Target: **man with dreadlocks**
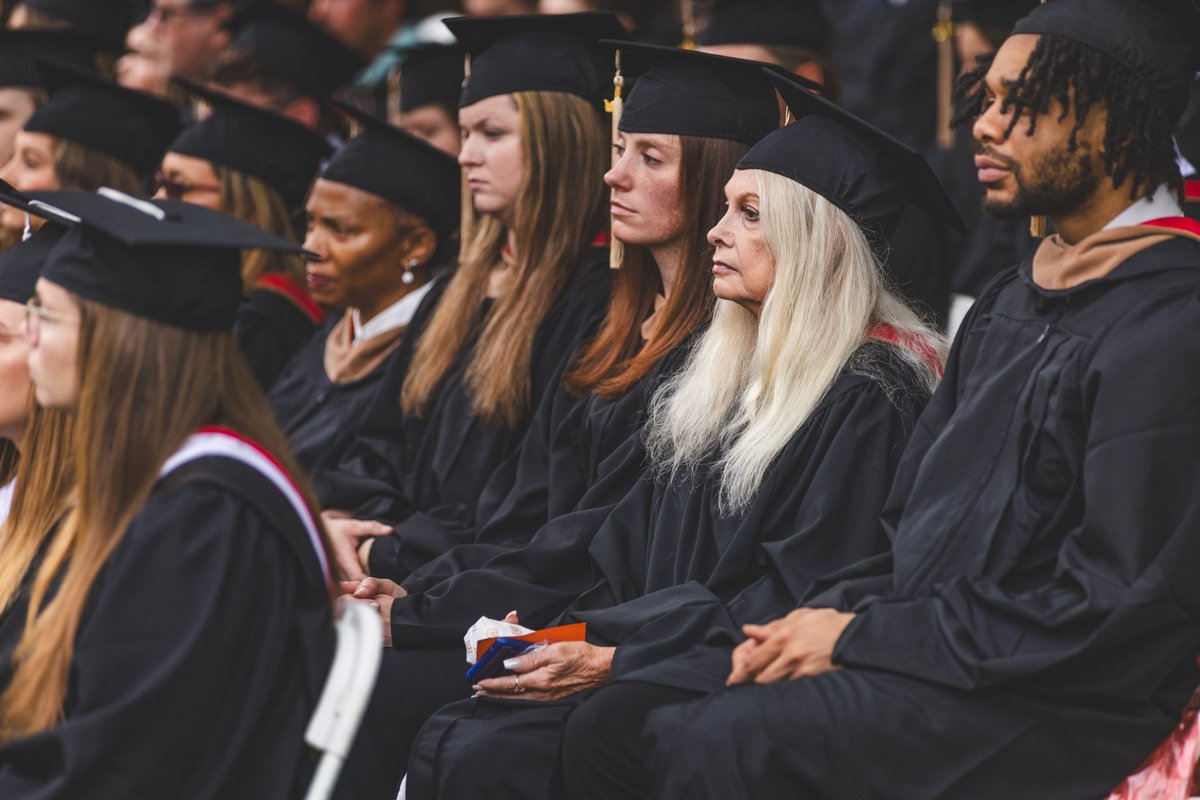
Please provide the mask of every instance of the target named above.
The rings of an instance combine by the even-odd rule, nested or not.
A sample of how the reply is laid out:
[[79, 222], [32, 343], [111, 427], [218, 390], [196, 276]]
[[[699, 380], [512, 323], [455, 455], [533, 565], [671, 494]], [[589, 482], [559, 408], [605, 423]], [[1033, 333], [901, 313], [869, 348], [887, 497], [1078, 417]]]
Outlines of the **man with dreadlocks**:
[[1187, 3], [1168, 10], [1164, 0], [1048, 0], [1023, 19], [992, 60], [973, 98], [980, 176], [992, 214], [1048, 217], [1056, 231], [1026, 263], [994, 280], [968, 315], [939, 388], [911, 438], [882, 520], [893, 551], [824, 580], [797, 611], [767, 624], [746, 626], [724, 691], [654, 710], [633, 747], [655, 778], [649, 796], [701, 798], [1101, 798], [1135, 770], [1176, 725], [1200, 677], [1200, 580], [1200, 285], [1200, 227], [1181, 216], [1172, 132], [1194, 78], [1198, 12]]

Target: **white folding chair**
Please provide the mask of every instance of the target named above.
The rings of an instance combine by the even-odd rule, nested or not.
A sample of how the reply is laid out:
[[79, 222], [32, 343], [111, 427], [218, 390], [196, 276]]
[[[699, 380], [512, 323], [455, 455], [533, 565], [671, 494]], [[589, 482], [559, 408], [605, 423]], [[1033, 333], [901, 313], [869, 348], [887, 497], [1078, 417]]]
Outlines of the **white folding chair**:
[[317, 705], [306, 731], [306, 743], [323, 753], [306, 795], [306, 800], [325, 800], [331, 795], [343, 764], [353, 743], [374, 687], [382, 656], [382, 623], [378, 610], [366, 603], [342, 596], [335, 603], [335, 624], [337, 643], [333, 662]]

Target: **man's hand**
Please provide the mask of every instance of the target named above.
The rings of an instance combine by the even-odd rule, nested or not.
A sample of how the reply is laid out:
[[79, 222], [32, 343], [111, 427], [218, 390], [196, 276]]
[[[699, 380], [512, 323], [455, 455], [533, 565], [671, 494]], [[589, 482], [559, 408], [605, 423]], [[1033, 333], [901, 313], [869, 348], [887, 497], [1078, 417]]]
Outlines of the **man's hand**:
[[583, 642], [557, 642], [539, 651], [505, 661], [505, 667], [518, 674], [482, 680], [475, 687], [479, 696], [545, 701], [554, 700], [605, 684], [609, 681], [615, 647], [600, 647]]
[[367, 576], [364, 567], [365, 562], [360, 561], [358, 550], [360, 543], [365, 539], [388, 535], [392, 532], [392, 528], [379, 522], [353, 519], [349, 518], [349, 512], [337, 510], [327, 510], [322, 513], [322, 520], [327, 531], [335, 560], [342, 577], [346, 580], [359, 580]]
[[832, 653], [841, 634], [855, 617], [852, 613], [839, 612], [832, 609], [812, 609], [802, 608], [794, 611], [783, 618], [764, 625], [745, 625], [742, 632], [749, 638], [734, 650], [732, 671], [727, 679], [727, 685], [751, 682], [763, 684], [814, 676], [840, 668], [832, 663]]

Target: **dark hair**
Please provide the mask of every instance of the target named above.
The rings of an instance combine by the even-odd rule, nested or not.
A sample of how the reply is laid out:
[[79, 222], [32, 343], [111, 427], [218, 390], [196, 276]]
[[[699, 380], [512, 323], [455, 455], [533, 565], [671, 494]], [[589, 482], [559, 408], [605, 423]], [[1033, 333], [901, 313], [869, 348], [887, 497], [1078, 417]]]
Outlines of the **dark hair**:
[[[1105, 168], [1116, 189], [1131, 179], [1130, 196], [1136, 199], [1143, 191], [1167, 182], [1182, 195], [1182, 181], [1178, 169], [1172, 135], [1174, 125], [1171, 113], [1143, 79], [1107, 54], [1062, 35], [1043, 34], [1004, 101], [1001, 110], [1012, 115], [1005, 133], [1011, 135], [1025, 112], [1029, 112], [1028, 134], [1033, 135], [1039, 116], [1049, 113], [1052, 101], [1061, 104], [1060, 121], [1074, 108], [1077, 117], [1067, 145], [1072, 152], [1079, 146], [1077, 137], [1092, 107], [1103, 107], [1108, 113], [1102, 151]], [[957, 111], [953, 121], [956, 126], [973, 121], [981, 112], [985, 92], [984, 79], [993, 59], [986, 56], [975, 69], [960, 77], [957, 87]]]

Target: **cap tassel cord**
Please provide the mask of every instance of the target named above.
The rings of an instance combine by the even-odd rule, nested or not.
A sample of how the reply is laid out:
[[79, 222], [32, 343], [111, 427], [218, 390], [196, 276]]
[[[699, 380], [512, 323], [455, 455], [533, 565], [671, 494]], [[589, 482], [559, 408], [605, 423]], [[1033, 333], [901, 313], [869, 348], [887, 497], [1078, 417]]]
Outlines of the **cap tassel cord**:
[[[460, 263], [465, 260], [467, 251], [473, 241], [476, 217], [470, 191], [466, 167], [460, 169], [461, 179], [461, 196], [460, 229], [459, 234], [460, 238], [459, 259]], [[471, 75], [471, 57], [469, 53], [464, 57], [464, 76], [463, 85], [465, 86]], [[462, 138], [464, 142], [466, 137], [464, 131]]]
[[932, 35], [938, 47], [937, 76], [937, 145], [944, 150], [950, 150], [954, 144], [954, 132], [952, 126], [953, 102], [954, 66], [955, 57], [954, 50], [955, 26], [953, 20], [952, 3], [948, 0], [940, 0], [937, 10], [937, 22], [932, 31]]
[[[611, 114], [611, 137], [612, 145], [611, 164], [615, 167], [618, 159], [616, 146], [619, 136], [619, 129], [623, 108], [622, 92], [624, 81], [621, 69], [621, 53], [618, 49], [615, 54], [615, 72], [613, 81], [614, 93], [612, 101], [606, 102], [607, 109]], [[624, 245], [620, 240], [610, 235], [610, 244], [609, 265], [611, 269], [619, 269], [623, 263], [624, 253]], [[612, 217], [610, 211], [610, 232], [612, 229]]]
[[681, 48], [687, 50], [695, 50], [697, 47], [697, 28], [695, 20], [694, 0], [681, 0], [681, 18], [683, 33], [683, 40], [680, 45]]

